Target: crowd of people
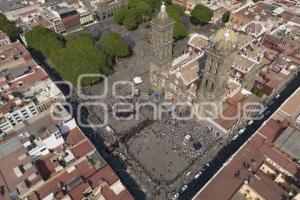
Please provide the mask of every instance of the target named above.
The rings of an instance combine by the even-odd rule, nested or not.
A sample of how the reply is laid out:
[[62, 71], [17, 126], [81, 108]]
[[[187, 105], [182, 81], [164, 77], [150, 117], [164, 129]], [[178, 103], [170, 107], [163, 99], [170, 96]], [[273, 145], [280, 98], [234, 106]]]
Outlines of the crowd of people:
[[179, 152], [189, 160], [194, 160], [196, 159], [208, 150], [209, 150], [216, 140], [217, 139], [213, 131], [208, 130], [207, 124], [202, 124], [198, 122], [191, 120], [180, 120], [174, 119], [166, 115], [161, 121], [157, 122], [157, 125], [154, 124], [153, 127], [156, 133], [161, 135], [162, 139], [166, 140], [174, 145], [174, 150]]

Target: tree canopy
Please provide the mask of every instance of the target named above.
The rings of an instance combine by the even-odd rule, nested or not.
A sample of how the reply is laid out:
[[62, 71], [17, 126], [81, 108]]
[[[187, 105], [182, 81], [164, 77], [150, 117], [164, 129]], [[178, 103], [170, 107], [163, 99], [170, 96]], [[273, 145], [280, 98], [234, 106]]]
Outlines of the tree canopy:
[[124, 57], [129, 55], [129, 49], [128, 45], [120, 35], [116, 33], [111, 33], [101, 37], [100, 42], [101, 42], [101, 46], [105, 53], [110, 56]]
[[137, 28], [138, 28], [139, 24], [146, 22], [150, 20], [153, 12], [154, 10], [155, 1], [158, 1], [156, 0], [129, 0], [128, 7], [129, 7], [126, 11], [123, 7], [118, 9], [114, 12], [114, 21], [118, 23], [118, 24], [122, 24], [129, 30], [133, 30]]
[[124, 19], [128, 13], [129, 12], [128, 8], [124, 7], [122, 7], [114, 11], [113, 18], [114, 21], [119, 24], [123, 24]]
[[139, 23], [138, 18], [138, 12], [137, 14], [136, 10], [131, 9], [131, 10], [125, 18], [123, 22], [124, 26], [129, 30], [133, 30], [137, 28], [138, 28]]
[[180, 22], [182, 18], [185, 14], [184, 15], [184, 10], [181, 6], [177, 5], [170, 5], [168, 6], [167, 7], [167, 12], [170, 17], [171, 17], [176, 21]]
[[191, 14], [192, 21], [198, 24], [202, 25], [206, 24], [210, 22], [213, 16], [213, 11], [209, 8], [201, 4], [197, 4], [192, 11]]
[[136, 8], [138, 4], [139, 3], [143, 1], [141, 0], [129, 0], [128, 4], [129, 8]]
[[[82, 34], [82, 35], [69, 38], [67, 41], [66, 47], [61, 49], [58, 54], [52, 61], [56, 67], [57, 70], [64, 80], [68, 80], [74, 84], [77, 84], [77, 79], [80, 75], [85, 74], [107, 74], [112, 70], [108, 66], [106, 62], [106, 56], [103, 51], [99, 49], [95, 46], [93, 37], [88, 34]], [[92, 84], [100, 78], [95, 77], [82, 79], [82, 85], [88, 85]]]
[[12, 41], [15, 41], [18, 37], [18, 33], [19, 33], [17, 28], [14, 23], [8, 20], [4, 14], [0, 13], [0, 29], [3, 31], [9, 36]]
[[139, 14], [139, 16], [145, 15], [150, 16], [152, 12], [152, 10], [150, 6], [151, 5], [149, 5], [146, 3], [142, 1], [138, 3], [137, 4], [135, 8], [138, 10]]
[[63, 41], [58, 34], [48, 29], [38, 26], [27, 32], [26, 32], [25, 36], [28, 46], [29, 47], [33, 49], [37, 50], [42, 54], [50, 58], [50, 59], [55, 56], [56, 52], [63, 47]]
[[226, 23], [227, 22], [229, 21], [230, 15], [231, 14], [230, 11], [226, 11], [223, 15], [222, 18], [222, 22]]
[[[111, 69], [109, 63], [111, 63], [106, 55], [103, 50], [96, 47], [94, 39], [91, 35], [87, 34], [83, 34], [65, 39], [61, 36], [48, 29], [41, 27], [35, 27], [24, 35], [29, 47], [41, 53], [46, 57], [55, 65], [55, 69], [58, 71], [62, 78], [69, 81], [75, 85], [77, 84], [77, 79], [81, 74], [92, 73], [98, 73], [107, 74], [111, 72]], [[82, 85], [89, 85], [100, 79], [96, 78], [84, 78], [82, 81]]]
[[188, 31], [186, 26], [184, 24], [177, 22], [176, 21], [174, 25], [173, 38], [176, 40], [180, 40], [184, 38], [188, 35]]
[[176, 40], [180, 40], [184, 38], [188, 35], [188, 27], [183, 24], [182, 21], [182, 20], [185, 15], [184, 10], [181, 6], [175, 5], [169, 5], [167, 8], [167, 12], [169, 16], [175, 20], [175, 22], [173, 30], [173, 38]]

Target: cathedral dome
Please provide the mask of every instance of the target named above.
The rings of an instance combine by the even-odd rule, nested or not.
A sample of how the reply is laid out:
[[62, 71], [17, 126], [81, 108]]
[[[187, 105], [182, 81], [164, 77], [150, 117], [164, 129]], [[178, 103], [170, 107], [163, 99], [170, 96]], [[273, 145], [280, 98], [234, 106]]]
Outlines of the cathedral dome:
[[256, 17], [255, 15], [255, 20], [251, 22], [245, 26], [244, 31], [251, 34], [256, 37], [257, 37], [262, 34], [265, 30], [265, 28], [263, 24], [259, 21], [260, 19], [259, 15], [257, 15]]
[[214, 36], [215, 48], [219, 53], [225, 54], [230, 53], [233, 48], [234, 45], [237, 39], [236, 37], [236, 33], [233, 31], [226, 28], [221, 28], [216, 32]]

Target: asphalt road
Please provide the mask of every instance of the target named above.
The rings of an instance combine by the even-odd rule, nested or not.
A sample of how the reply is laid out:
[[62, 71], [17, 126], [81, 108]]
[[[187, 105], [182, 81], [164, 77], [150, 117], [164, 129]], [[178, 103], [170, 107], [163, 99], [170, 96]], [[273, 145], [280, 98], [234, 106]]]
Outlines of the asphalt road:
[[198, 179], [194, 179], [191, 183], [188, 184], [188, 188], [179, 196], [179, 200], [189, 200], [193, 198], [196, 194], [217, 172], [230, 157], [250, 138], [263, 123], [265, 121], [277, 110], [280, 106], [300, 85], [300, 75], [298, 75], [295, 80], [294, 80], [289, 84], [287, 86], [281, 93], [279, 98], [273, 100], [273, 101], [268, 107], [265, 111], [264, 117], [260, 120], [254, 121], [254, 123], [246, 128], [245, 132], [236, 139], [222, 149], [221, 150], [210, 164]]

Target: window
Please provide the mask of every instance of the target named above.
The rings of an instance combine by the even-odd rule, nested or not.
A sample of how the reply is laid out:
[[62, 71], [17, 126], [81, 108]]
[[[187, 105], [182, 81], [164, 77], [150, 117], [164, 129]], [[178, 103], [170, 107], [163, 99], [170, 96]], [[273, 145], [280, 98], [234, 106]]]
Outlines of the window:
[[208, 68], [208, 72], [212, 71], [211, 70], [211, 65], [209, 65]]
[[257, 88], [260, 89], [264, 88], [263, 87], [261, 84], [257, 84]]
[[19, 82], [18, 85], [19, 87], [23, 87], [24, 85], [24, 83], [23, 82]]

